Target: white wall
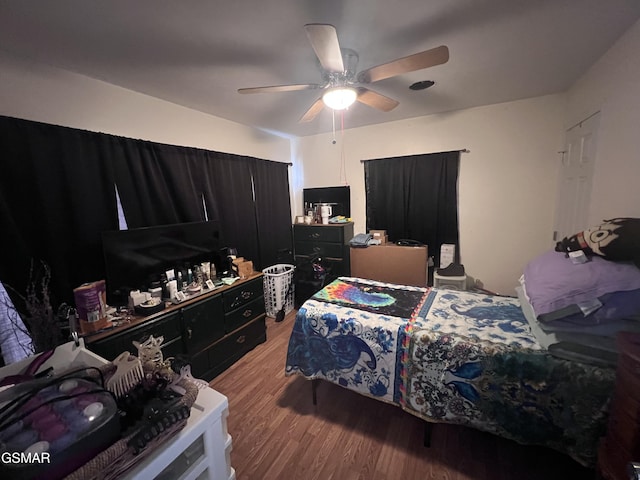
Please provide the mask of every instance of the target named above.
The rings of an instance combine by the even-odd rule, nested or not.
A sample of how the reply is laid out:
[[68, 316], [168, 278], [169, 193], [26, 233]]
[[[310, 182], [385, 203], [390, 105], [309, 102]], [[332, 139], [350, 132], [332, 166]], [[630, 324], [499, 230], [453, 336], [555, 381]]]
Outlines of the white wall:
[[58, 125], [176, 145], [188, 146], [285, 162], [290, 162], [290, 141], [252, 128], [216, 117], [81, 75], [10, 56], [0, 50], [0, 115], [9, 116]]
[[588, 216], [589, 226], [597, 225], [604, 219], [623, 216], [640, 217], [640, 116], [640, 22], [636, 22], [623, 36], [568, 92], [566, 127], [572, 126], [595, 111], [601, 111], [592, 193]]
[[[359, 160], [463, 149], [468, 148], [470, 153], [462, 153], [459, 180], [459, 208], [461, 260], [468, 274], [482, 281], [486, 288], [506, 294], [514, 294], [513, 290], [527, 260], [551, 247], [557, 171], [559, 163], [558, 151], [562, 148], [565, 100], [563, 94], [543, 97], [347, 130], [342, 141], [338, 134], [338, 144], [332, 145], [332, 135], [320, 135], [299, 139], [296, 143], [297, 155], [303, 159], [304, 188], [344, 184], [344, 176], [340, 175], [343, 155], [347, 181], [351, 187], [352, 214], [356, 232], [365, 232], [365, 199], [363, 166]], [[301, 215], [302, 203], [298, 198], [294, 206], [297, 213]]]

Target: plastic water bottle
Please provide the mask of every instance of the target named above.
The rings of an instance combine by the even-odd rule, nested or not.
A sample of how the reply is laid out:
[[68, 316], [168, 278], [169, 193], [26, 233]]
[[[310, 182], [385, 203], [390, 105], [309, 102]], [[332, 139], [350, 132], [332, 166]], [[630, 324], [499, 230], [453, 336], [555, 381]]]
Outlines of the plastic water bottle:
[[217, 274], [216, 267], [213, 261], [210, 264], [210, 278], [211, 280], [215, 280], [217, 278]]

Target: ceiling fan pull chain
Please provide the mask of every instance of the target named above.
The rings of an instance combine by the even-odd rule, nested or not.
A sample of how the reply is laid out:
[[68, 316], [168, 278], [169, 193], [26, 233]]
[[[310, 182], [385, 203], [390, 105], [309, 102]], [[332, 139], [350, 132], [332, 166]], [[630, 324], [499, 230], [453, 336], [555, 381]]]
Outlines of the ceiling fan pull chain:
[[335, 125], [335, 110], [332, 109], [332, 129], [333, 137], [332, 144], [336, 145], [336, 137], [335, 132], [336, 134]]
[[344, 110], [340, 111], [341, 117], [341, 175], [344, 180], [344, 185], [348, 185], [346, 170], [345, 154], [344, 147], [345, 143], [344, 142]]

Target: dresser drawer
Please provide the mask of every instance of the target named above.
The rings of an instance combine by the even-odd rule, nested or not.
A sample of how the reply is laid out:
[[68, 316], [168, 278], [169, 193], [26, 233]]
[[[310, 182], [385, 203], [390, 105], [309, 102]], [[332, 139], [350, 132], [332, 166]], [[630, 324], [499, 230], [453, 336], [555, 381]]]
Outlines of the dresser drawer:
[[227, 336], [222, 340], [213, 346], [209, 351], [209, 363], [213, 370], [214, 375], [222, 371], [243, 355], [259, 344], [266, 340], [266, 333], [265, 318], [264, 315], [231, 334]]
[[209, 358], [209, 350], [205, 350], [197, 354], [189, 356], [189, 360], [191, 367], [192, 376], [196, 378], [205, 378], [206, 374], [210, 369]]
[[622, 357], [625, 357], [625, 361], [635, 364], [636, 368], [640, 369], [640, 333], [626, 332], [620, 332], [617, 337], [618, 350], [620, 351]]
[[627, 478], [626, 473], [626, 466], [628, 462], [633, 460], [628, 451], [608, 437], [603, 440], [598, 449], [598, 470], [604, 480], [621, 480]]
[[245, 304], [263, 296], [263, 279], [260, 277], [242, 284], [232, 290], [226, 291], [223, 294], [224, 312], [230, 312]]
[[[331, 258], [327, 259], [329, 264], [329, 278], [328, 280], [332, 281], [336, 278], [340, 276], [350, 276], [350, 259], [348, 254], [350, 250], [346, 249], [347, 256], [340, 259], [333, 259]], [[329, 281], [325, 282], [329, 284]]]
[[184, 342], [188, 352], [192, 354], [221, 338], [224, 336], [224, 321], [222, 303], [222, 299], [219, 294], [202, 301], [182, 308], [182, 313], [185, 332]]
[[[171, 348], [180, 350], [175, 353], [183, 353], [183, 347], [181, 339], [182, 333], [182, 329], [179, 312], [174, 312], [157, 319], [143, 323], [143, 324], [110, 336], [98, 341], [87, 344], [88, 349], [110, 361], [114, 359], [125, 350], [137, 355], [137, 350], [133, 344], [133, 340], [141, 343], [151, 335], [157, 337], [163, 336], [165, 345], [178, 339], [179, 341]], [[164, 357], [169, 357], [163, 348]]]
[[229, 333], [235, 330], [244, 324], [246, 324], [260, 315], [265, 313], [264, 298], [261, 296], [229, 313], [225, 314], [225, 331]]
[[623, 368], [631, 375], [635, 376], [636, 378], [640, 378], [640, 362], [634, 357], [623, 353], [619, 355], [618, 364], [619, 368]]
[[123, 335], [118, 336], [111, 336], [101, 340], [87, 344], [87, 348], [98, 355], [109, 361], [113, 361], [116, 357], [126, 350], [130, 351], [135, 350], [130, 341], [128, 343]]
[[[140, 327], [127, 331], [127, 336], [130, 337], [131, 341], [135, 340], [141, 342], [147, 339], [149, 335], [153, 335], [155, 337], [163, 336], [166, 342], [167, 342], [177, 337], [181, 336], [182, 332], [180, 320], [180, 316], [178, 312], [175, 312], [152, 323], [144, 324]], [[128, 347], [125, 349], [134, 348], [132, 347]]]
[[332, 226], [308, 226], [294, 225], [294, 236], [296, 241], [325, 242], [344, 243], [345, 240], [343, 235], [344, 229]]
[[344, 245], [333, 243], [302, 242], [296, 241], [295, 246], [295, 254], [298, 255], [343, 258], [346, 249]]
[[624, 356], [619, 356], [618, 366], [616, 372], [616, 386], [620, 391], [624, 392], [623, 395], [632, 397], [639, 401], [640, 401], [640, 373], [634, 372], [633, 368], [633, 364], [630, 365], [624, 361]]
[[619, 411], [629, 416], [631, 421], [636, 425], [640, 425], [640, 400], [631, 395], [636, 394], [636, 393], [628, 389], [633, 388], [628, 385], [622, 385], [617, 382], [616, 383], [614, 394], [611, 406], [611, 411], [612, 415], [615, 411]]
[[[349, 257], [336, 258], [325, 256], [323, 259], [327, 268], [327, 278], [324, 284], [328, 283], [339, 276], [350, 276], [350, 264]], [[316, 255], [296, 255], [295, 260], [297, 264], [305, 264], [315, 259]], [[301, 280], [296, 280], [297, 285]]]
[[633, 455], [640, 453], [640, 430], [633, 418], [622, 409], [616, 399], [616, 403], [612, 409], [609, 418], [607, 429], [607, 438], [613, 440]]
[[175, 357], [181, 355], [186, 352], [183, 343], [183, 339], [181, 336], [170, 341], [166, 341], [163, 343], [162, 350], [163, 358], [166, 359], [171, 357]]

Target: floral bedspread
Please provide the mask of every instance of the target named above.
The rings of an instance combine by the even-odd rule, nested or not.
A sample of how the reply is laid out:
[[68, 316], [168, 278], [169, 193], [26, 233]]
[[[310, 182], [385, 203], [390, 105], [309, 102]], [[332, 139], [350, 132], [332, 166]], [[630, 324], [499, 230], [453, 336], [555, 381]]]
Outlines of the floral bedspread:
[[615, 374], [613, 370], [555, 358], [540, 346], [530, 331], [517, 299], [464, 292], [401, 286], [360, 279], [342, 277], [326, 286], [299, 309], [289, 342], [286, 366], [286, 375], [298, 374], [308, 378], [321, 378], [368, 396], [400, 406], [407, 411], [428, 421], [462, 424], [502, 436], [526, 444], [544, 445], [568, 454], [581, 463], [590, 466], [595, 464], [597, 443], [606, 428], [608, 401], [613, 388]]

